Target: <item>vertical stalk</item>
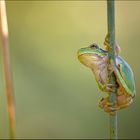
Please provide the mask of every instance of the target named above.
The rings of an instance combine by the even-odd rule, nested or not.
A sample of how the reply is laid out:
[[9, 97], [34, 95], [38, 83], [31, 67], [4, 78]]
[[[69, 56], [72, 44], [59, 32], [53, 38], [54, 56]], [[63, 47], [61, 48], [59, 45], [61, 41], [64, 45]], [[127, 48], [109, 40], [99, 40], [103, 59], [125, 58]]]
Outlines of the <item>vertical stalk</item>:
[[[109, 52], [110, 60], [112, 59], [114, 62], [115, 64], [115, 11], [114, 0], [107, 0], [107, 9], [108, 25], [108, 29], [109, 39], [110, 47]], [[117, 139], [117, 112], [113, 112], [115, 113], [112, 115], [110, 113], [110, 139]], [[111, 103], [113, 103], [115, 106], [116, 102], [116, 93], [111, 93], [109, 98]], [[115, 77], [113, 73], [110, 80], [111, 85], [112, 84], [115, 84]]]
[[0, 0], [0, 29], [2, 40], [3, 45], [2, 46], [3, 65], [4, 67], [4, 74], [6, 93], [8, 108], [9, 123], [10, 137], [12, 139], [14, 139], [16, 134], [15, 123], [15, 107], [14, 94], [12, 78], [11, 64], [10, 59], [9, 44], [8, 27], [7, 23], [6, 8], [5, 4], [5, 0]]

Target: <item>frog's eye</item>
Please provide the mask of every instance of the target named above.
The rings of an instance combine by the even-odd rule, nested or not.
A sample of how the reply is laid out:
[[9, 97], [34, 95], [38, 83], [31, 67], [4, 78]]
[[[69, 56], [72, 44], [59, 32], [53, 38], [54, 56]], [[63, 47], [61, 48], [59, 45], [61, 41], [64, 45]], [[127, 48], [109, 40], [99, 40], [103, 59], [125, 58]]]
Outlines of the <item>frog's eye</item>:
[[97, 44], [94, 44], [90, 45], [90, 48], [95, 49], [99, 48]]

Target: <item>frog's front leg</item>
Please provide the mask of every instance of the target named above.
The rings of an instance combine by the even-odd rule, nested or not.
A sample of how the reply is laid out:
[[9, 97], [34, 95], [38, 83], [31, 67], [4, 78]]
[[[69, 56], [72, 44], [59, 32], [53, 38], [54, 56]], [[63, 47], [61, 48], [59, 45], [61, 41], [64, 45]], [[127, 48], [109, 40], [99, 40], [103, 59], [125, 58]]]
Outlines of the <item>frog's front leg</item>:
[[108, 51], [110, 51], [108, 50], [112, 47], [110, 47], [109, 38], [109, 34], [107, 34], [105, 38], [104, 44], [105, 46], [105, 50]]
[[104, 92], [110, 93], [115, 92], [116, 92], [116, 90], [118, 87], [118, 85], [114, 84], [105, 84], [103, 85], [102, 83], [98, 82], [98, 85], [100, 89]]
[[[108, 51], [111, 49], [109, 41], [109, 34], [107, 34], [105, 38], [104, 44], [105, 46], [105, 50]], [[121, 50], [120, 46], [117, 44], [115, 46], [116, 55], [120, 54]]]
[[105, 79], [107, 80], [102, 80], [104, 79], [103, 75], [105, 74], [101, 73], [99, 75], [99, 79], [96, 79], [97, 82], [100, 89], [104, 92], [108, 92], [108, 93], [112, 92], [116, 92], [116, 90], [118, 87], [119, 86], [115, 83], [116, 84], [111, 84], [109, 83], [110, 79], [109, 81], [110, 77], [109, 75], [107, 76], [108, 75], [104, 76], [107, 77]]

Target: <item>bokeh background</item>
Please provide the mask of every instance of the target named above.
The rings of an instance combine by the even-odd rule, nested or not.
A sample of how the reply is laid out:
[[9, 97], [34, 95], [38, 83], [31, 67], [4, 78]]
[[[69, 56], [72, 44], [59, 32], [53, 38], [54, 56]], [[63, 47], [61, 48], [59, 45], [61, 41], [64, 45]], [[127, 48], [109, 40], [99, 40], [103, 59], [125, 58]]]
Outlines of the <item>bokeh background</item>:
[[[103, 46], [104, 38], [107, 32], [107, 16], [106, 1], [24, 1], [7, 1], [7, 11], [10, 37], [11, 57], [14, 83], [16, 103], [17, 113], [16, 111], [17, 121], [17, 137], [20, 138], [109, 138], [109, 116], [98, 107], [98, 103], [101, 97], [108, 95], [101, 92], [98, 88], [91, 70], [79, 63], [76, 56], [76, 53], [79, 48], [88, 46], [92, 43], [95, 42]], [[119, 138], [140, 138], [140, 98], [139, 93], [140, 89], [139, 85], [140, 77], [140, 23], [140, 1], [116, 1], [116, 36], [118, 44], [121, 46], [122, 51], [121, 56], [127, 60], [132, 67], [135, 75], [137, 94], [133, 104], [128, 108], [118, 112], [118, 132]], [[4, 93], [3, 70], [2, 66], [0, 69], [1, 76], [0, 81], [0, 132], [0, 138], [8, 138], [8, 121], [6, 103], [6, 98]], [[2, 65], [2, 58], [0, 61], [1, 67]]]

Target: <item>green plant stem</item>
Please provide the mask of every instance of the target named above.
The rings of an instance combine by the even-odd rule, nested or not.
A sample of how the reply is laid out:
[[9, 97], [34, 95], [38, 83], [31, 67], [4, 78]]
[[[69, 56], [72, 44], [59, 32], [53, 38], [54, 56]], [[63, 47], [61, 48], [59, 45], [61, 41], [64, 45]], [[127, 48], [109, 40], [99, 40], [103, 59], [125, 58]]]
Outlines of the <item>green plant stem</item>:
[[[107, 0], [107, 10], [108, 24], [108, 28], [109, 40], [110, 46], [109, 53], [110, 59], [111, 59], [115, 62], [113, 63], [117, 63], [115, 61], [115, 11], [114, 0]], [[115, 113], [112, 115], [110, 113], [110, 139], [117, 139], [117, 112], [113, 112]], [[109, 97], [111, 104], [112, 102], [115, 106], [116, 102], [116, 93], [110, 93], [110, 97]], [[112, 74], [110, 81], [111, 84], [115, 84], [115, 76], [116, 75]]]
[[15, 120], [15, 109], [14, 92], [13, 87], [12, 74], [10, 58], [9, 45], [8, 27], [7, 23], [6, 8], [5, 4], [5, 0], [0, 0], [0, 29], [2, 41], [3, 45], [2, 46], [3, 65], [4, 69], [4, 74], [5, 86], [6, 90], [5, 88], [6, 93], [8, 109], [9, 122], [10, 138], [11, 139], [15, 139], [16, 135]]

